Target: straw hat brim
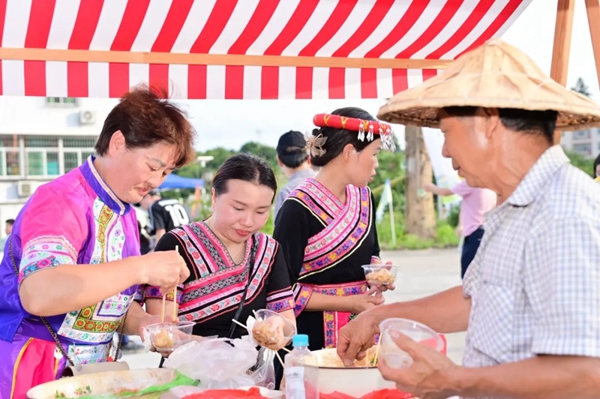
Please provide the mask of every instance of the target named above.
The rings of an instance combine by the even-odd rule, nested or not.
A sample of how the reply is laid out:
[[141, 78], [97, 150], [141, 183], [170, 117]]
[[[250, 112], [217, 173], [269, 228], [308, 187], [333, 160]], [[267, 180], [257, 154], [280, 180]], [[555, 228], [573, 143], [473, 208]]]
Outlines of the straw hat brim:
[[439, 127], [439, 112], [443, 107], [468, 106], [490, 108], [507, 108], [537, 111], [553, 110], [558, 112], [557, 130], [579, 130], [592, 127], [600, 126], [600, 106], [589, 98], [566, 88], [545, 75], [537, 65], [526, 55], [519, 50], [499, 40], [495, 39], [464, 55], [449, 65], [447, 69], [420, 85], [397, 94], [379, 109], [378, 118], [387, 122], [428, 127]]

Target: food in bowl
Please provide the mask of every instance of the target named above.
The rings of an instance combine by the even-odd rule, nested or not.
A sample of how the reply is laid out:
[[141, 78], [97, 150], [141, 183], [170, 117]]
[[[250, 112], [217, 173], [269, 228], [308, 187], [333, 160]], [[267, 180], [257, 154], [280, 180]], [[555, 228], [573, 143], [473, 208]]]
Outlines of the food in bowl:
[[181, 321], [177, 323], [159, 323], [150, 325], [144, 328], [148, 331], [152, 345], [160, 352], [171, 352], [180, 346], [191, 341], [194, 323], [195, 322]]
[[[336, 368], [348, 368], [344, 363], [335, 350], [324, 350], [319, 352], [321, 353], [318, 357], [319, 367]], [[371, 367], [377, 367], [377, 345], [368, 349], [365, 358], [358, 360], [354, 360], [354, 367], [358, 368]]]
[[366, 265], [362, 266], [364, 270], [365, 274], [365, 279], [369, 285], [382, 286], [390, 286], [394, 284], [396, 279], [397, 270], [397, 266], [376, 264], [374, 265]]
[[252, 332], [254, 338], [259, 345], [267, 348], [273, 350], [278, 350], [284, 347], [287, 343], [283, 332], [281, 327], [269, 323], [265, 321], [259, 321], [254, 324]]
[[336, 393], [348, 395], [352, 398], [360, 398], [365, 395], [384, 389], [390, 388], [395, 389], [396, 383], [384, 380], [374, 361], [377, 350], [376, 345], [368, 350], [366, 358], [360, 361], [355, 361], [354, 367], [345, 367], [344, 364], [337, 354], [337, 350], [332, 348], [313, 351], [319, 362], [319, 378], [318, 380], [320, 396]]
[[254, 339], [259, 345], [269, 349], [277, 351], [285, 347], [290, 341], [293, 336], [296, 332], [296, 328], [293, 323], [278, 313], [265, 309], [263, 309], [256, 312], [256, 321], [252, 328], [252, 335]]
[[166, 329], [162, 329], [156, 336], [154, 341], [154, 345], [157, 349], [166, 348], [172, 348], [174, 345], [174, 341], [169, 333]]

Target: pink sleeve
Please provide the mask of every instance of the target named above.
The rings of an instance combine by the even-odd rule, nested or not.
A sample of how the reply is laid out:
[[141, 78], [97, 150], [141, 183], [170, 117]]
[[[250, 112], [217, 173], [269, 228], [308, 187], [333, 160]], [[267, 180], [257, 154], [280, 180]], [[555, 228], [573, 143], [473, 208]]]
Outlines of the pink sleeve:
[[19, 283], [32, 274], [40, 270], [64, 264], [77, 264], [78, 255], [88, 237], [87, 220], [85, 214], [85, 206], [75, 203], [70, 196], [62, 196], [50, 190], [56, 190], [56, 187], [42, 186], [36, 192], [27, 205], [27, 208], [20, 221], [20, 229], [18, 233], [21, 242], [22, 254], [19, 269]]
[[463, 180], [463, 181], [450, 189], [453, 193], [462, 197], [466, 195], [470, 194], [473, 189], [467, 184], [466, 180]]

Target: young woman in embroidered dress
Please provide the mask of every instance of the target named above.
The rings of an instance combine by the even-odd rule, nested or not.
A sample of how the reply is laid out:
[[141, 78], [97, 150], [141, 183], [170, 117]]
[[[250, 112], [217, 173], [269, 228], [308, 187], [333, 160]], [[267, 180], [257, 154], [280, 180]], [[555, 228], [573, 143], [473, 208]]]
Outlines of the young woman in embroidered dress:
[[295, 295], [295, 311], [299, 333], [310, 335], [310, 350], [336, 347], [338, 330], [349, 321], [350, 316], [383, 303], [380, 287], [368, 287], [362, 265], [381, 263], [376, 229], [372, 195], [367, 185], [375, 174], [378, 166], [377, 155], [382, 148], [394, 150], [390, 125], [378, 122], [366, 111], [356, 108], [344, 108], [334, 111], [331, 115], [323, 114], [315, 116], [314, 123], [318, 127], [307, 140], [311, 157], [311, 164], [321, 168], [315, 177], [305, 180], [285, 201], [275, 223], [274, 238], [281, 244], [290, 273]]
[[[242, 305], [238, 320], [244, 324], [253, 310], [268, 309], [280, 313], [295, 324], [293, 296], [284, 257], [277, 242], [259, 231], [267, 222], [277, 187], [274, 172], [266, 161], [248, 154], [239, 154], [230, 158], [223, 163], [214, 177], [212, 191], [213, 213], [208, 219], [175, 229], [164, 235], [158, 243], [155, 251], [173, 251], [177, 246], [190, 271], [190, 276], [179, 289], [175, 303], [172, 296], [167, 297], [167, 313], [172, 314], [173, 306], [177, 306], [180, 320], [195, 321], [194, 335], [238, 338], [248, 333], [243, 328], [231, 322]], [[149, 286], [145, 290], [145, 302], [150, 313], [160, 314], [162, 307], [160, 291], [155, 287]]]
[[181, 111], [146, 88], [139, 88], [126, 95], [108, 115], [96, 145], [97, 156], [91, 156], [78, 168], [39, 188], [18, 215], [0, 267], [3, 284], [0, 288], [0, 360], [0, 398], [25, 398], [28, 388], [59, 378], [67, 366], [105, 362], [109, 356], [110, 344], [117, 329], [127, 334], [139, 334], [143, 326], [157, 322], [157, 318], [144, 312], [140, 304], [134, 301], [139, 285], [155, 284], [165, 293], [189, 276], [184, 261], [175, 251], [140, 255], [136, 213], [129, 204], [139, 202], [146, 193], [159, 186], [169, 172], [193, 159], [193, 129]]

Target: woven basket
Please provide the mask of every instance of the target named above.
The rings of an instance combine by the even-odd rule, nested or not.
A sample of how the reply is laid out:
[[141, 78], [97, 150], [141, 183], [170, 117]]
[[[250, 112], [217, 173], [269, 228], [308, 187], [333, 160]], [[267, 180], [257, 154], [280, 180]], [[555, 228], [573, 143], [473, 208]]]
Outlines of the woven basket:
[[439, 127], [438, 114], [440, 108], [454, 106], [473, 106], [489, 108], [512, 108], [537, 111], [550, 110], [558, 111], [557, 130], [579, 130], [600, 125], [600, 106], [590, 99], [559, 84], [543, 73], [530, 57], [516, 48], [498, 39], [492, 39], [483, 45], [461, 56], [438, 75], [411, 89], [398, 93], [379, 110], [378, 118], [391, 123], [431, 127]]

